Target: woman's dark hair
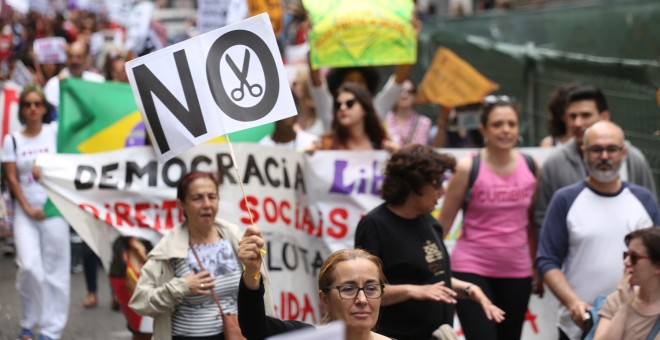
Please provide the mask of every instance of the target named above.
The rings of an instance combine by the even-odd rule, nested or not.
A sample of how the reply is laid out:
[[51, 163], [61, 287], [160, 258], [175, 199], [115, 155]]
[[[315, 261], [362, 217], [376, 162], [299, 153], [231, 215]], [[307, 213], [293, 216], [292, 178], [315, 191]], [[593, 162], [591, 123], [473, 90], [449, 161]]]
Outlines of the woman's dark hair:
[[[353, 94], [362, 107], [365, 112], [364, 121], [364, 128], [371, 142], [375, 145], [380, 146], [383, 140], [387, 139], [387, 135], [374, 109], [372, 97], [365, 89], [357, 85], [349, 83], [341, 86], [335, 96], [335, 101], [339, 94], [340, 93], [345, 92]], [[332, 129], [340, 145], [345, 145], [349, 137], [349, 130], [345, 127], [340, 125], [336, 118], [337, 110], [335, 110], [332, 125]]]
[[182, 202], [184, 202], [188, 191], [190, 186], [196, 179], [205, 178], [211, 179], [215, 184], [216, 188], [220, 186], [223, 182], [223, 178], [221, 173], [216, 173], [197, 171], [193, 171], [183, 176], [179, 181], [177, 188], [177, 198]]
[[36, 93], [41, 99], [44, 105], [46, 111], [42, 118], [42, 122], [46, 124], [50, 123], [52, 120], [52, 114], [53, 108], [51, 104], [46, 100], [45, 94], [43, 90], [39, 85], [33, 84], [27, 84], [23, 89], [19, 97], [19, 105], [18, 116], [20, 124], [25, 124], [26, 122], [25, 118], [23, 115], [23, 107], [26, 97], [31, 93]]
[[487, 125], [490, 113], [496, 108], [501, 107], [511, 107], [515, 112], [519, 120], [519, 108], [514, 98], [505, 95], [499, 96], [489, 95], [484, 98], [481, 109], [480, 118], [480, 122], [485, 128]]
[[351, 67], [347, 68], [334, 68], [329, 71], [326, 76], [328, 88], [333, 95], [336, 95], [340, 88], [344, 83], [345, 78], [351, 71], [356, 71], [362, 74], [365, 80], [366, 85], [369, 92], [372, 96], [375, 95], [379, 81], [379, 74], [376, 68], [372, 67]]
[[454, 157], [450, 155], [437, 153], [432, 147], [424, 145], [412, 144], [403, 147], [397, 152], [393, 154], [387, 164], [385, 171], [385, 178], [381, 190], [381, 196], [385, 202], [394, 206], [398, 206], [403, 204], [407, 200], [409, 195], [413, 192], [419, 195], [422, 189], [426, 184], [441, 185], [446, 171], [449, 170], [453, 171], [456, 165], [456, 161]]
[[650, 258], [651, 262], [656, 265], [660, 265], [660, 227], [656, 226], [634, 231], [626, 235], [624, 240], [627, 247], [632, 239], [639, 239], [643, 245], [646, 249], [647, 253]]
[[567, 132], [567, 128], [564, 119], [564, 115], [566, 107], [566, 98], [568, 93], [580, 85], [573, 83], [568, 84], [564, 84], [560, 86], [553, 92], [552, 97], [548, 105], [548, 109], [550, 113], [550, 116], [547, 127], [550, 135], [555, 137], [564, 136]]

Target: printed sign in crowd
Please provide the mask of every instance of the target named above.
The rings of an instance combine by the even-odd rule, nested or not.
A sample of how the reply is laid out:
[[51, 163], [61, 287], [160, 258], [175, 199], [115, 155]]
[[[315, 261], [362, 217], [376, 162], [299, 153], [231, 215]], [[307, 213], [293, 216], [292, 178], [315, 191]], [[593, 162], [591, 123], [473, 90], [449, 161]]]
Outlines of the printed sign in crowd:
[[414, 64], [416, 60], [417, 44], [416, 32], [412, 24], [412, 17], [414, 9], [414, 1], [388, 0], [364, 0], [358, 1], [350, 0], [322, 1], [304, 0], [303, 2], [313, 26], [309, 34], [310, 50], [310, 60], [313, 68], [317, 69], [322, 66], [340, 67], [380, 65]]
[[[229, 133], [287, 118], [297, 113], [268, 15], [262, 14], [238, 23], [224, 27], [135, 59], [126, 64], [127, 73], [137, 103], [160, 161], [166, 160], [191, 147]], [[173, 70], [173, 72], [159, 72], [159, 70]]]

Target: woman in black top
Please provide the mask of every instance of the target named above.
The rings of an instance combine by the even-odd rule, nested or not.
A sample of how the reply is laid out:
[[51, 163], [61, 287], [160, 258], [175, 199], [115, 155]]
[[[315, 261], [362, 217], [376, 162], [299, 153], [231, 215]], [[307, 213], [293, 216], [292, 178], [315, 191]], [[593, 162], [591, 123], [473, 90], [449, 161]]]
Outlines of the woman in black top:
[[[346, 324], [346, 340], [390, 339], [372, 331], [378, 320], [382, 294], [386, 282], [379, 259], [363, 250], [357, 249], [344, 249], [332, 253], [323, 263], [319, 273], [319, 297], [325, 313], [322, 319], [323, 324], [340, 319]], [[264, 289], [260, 274], [262, 259], [260, 252], [264, 244], [260, 231], [254, 227], [249, 227], [239, 244], [238, 256], [245, 267], [240, 283], [238, 297], [239, 321], [243, 334], [250, 340], [260, 340], [273, 335], [312, 326], [298, 321], [282, 320], [266, 316], [263, 299]]]

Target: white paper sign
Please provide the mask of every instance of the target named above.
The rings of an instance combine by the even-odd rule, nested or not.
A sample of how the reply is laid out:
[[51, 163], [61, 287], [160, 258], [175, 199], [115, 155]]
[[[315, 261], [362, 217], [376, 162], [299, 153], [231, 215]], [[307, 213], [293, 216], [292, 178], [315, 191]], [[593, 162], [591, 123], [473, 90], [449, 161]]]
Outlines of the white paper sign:
[[154, 9], [154, 4], [151, 2], [141, 2], [132, 9], [129, 15], [127, 23], [125, 49], [130, 51], [137, 55], [138, 55], [143, 51], [145, 42], [147, 38]]
[[224, 26], [235, 23], [246, 18], [248, 13], [247, 1], [243, 0], [200, 0], [198, 11], [198, 30], [200, 33], [205, 33]]
[[37, 57], [40, 64], [63, 64], [67, 61], [66, 49], [67, 41], [62, 37], [50, 37], [48, 38], [35, 39], [33, 45], [33, 50]]
[[5, 0], [6, 4], [11, 7], [15, 11], [25, 14], [29, 11], [29, 5], [30, 7], [28, 0]]
[[317, 328], [308, 328], [279, 335], [267, 338], [267, 340], [299, 340], [320, 339], [345, 340], [345, 323], [342, 321], [335, 321], [324, 326]]
[[267, 13], [243, 21], [196, 37], [128, 62], [125, 67], [138, 106], [160, 161], [164, 161], [194, 146], [219, 136], [272, 122], [297, 114], [274, 34]]
[[117, 23], [125, 27], [127, 23], [127, 19], [130, 15], [130, 12], [134, 2], [134, 0], [105, 0], [105, 6], [107, 10], [110, 21]]

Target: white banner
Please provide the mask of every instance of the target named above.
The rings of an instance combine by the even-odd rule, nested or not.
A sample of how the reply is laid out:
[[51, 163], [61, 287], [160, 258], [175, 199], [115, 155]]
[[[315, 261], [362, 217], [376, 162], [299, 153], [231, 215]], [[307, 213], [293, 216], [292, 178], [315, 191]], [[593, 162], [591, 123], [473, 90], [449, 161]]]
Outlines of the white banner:
[[62, 37], [51, 37], [47, 38], [35, 39], [33, 45], [33, 49], [40, 64], [61, 64], [65, 63], [67, 59], [66, 49], [67, 41]]
[[[111, 240], [119, 234], [144, 237], [155, 243], [160, 236], [182, 220], [182, 212], [175, 206], [176, 185], [182, 174], [193, 170], [216, 171], [224, 174], [224, 183], [220, 188], [220, 217], [243, 226], [251, 224], [249, 210], [256, 225], [263, 231], [267, 250], [266, 262], [270, 275], [277, 315], [284, 319], [296, 319], [311, 323], [321, 323], [316, 279], [322, 262], [333, 250], [353, 247], [355, 227], [362, 216], [382, 202], [378, 194], [384, 168], [389, 155], [385, 152], [356, 152], [322, 151], [310, 156], [282, 148], [270, 148], [252, 144], [235, 144], [240, 177], [247, 194], [247, 203], [243, 197], [229, 152], [227, 144], [206, 144], [194, 148], [164, 163], [158, 163], [153, 150], [147, 147], [131, 148], [106, 153], [71, 155], [39, 155], [36, 164], [42, 168], [44, 185], [53, 201], [76, 231], [102, 258], [105, 266], [109, 265]], [[547, 298], [531, 300], [524, 330], [524, 339], [544, 339], [555, 338], [556, 301]], [[523, 151], [533, 155], [541, 162], [552, 150], [531, 148]], [[442, 149], [461, 159], [471, 150]], [[447, 240], [448, 247], [453, 246], [453, 240]]]
[[128, 62], [126, 69], [139, 109], [152, 140], [160, 161], [166, 160], [189, 148], [225, 134], [273, 122], [297, 114], [275, 38], [267, 15], [263, 14], [243, 21], [196, 37]]

